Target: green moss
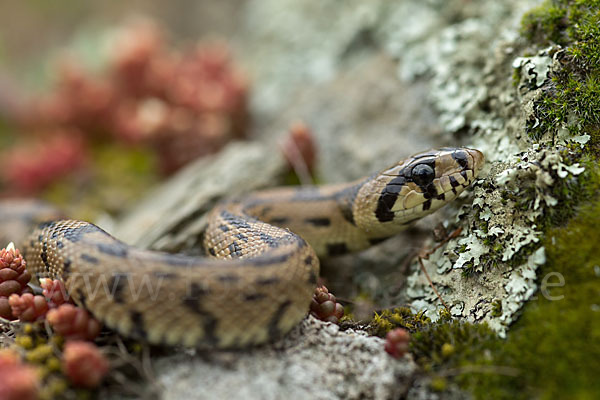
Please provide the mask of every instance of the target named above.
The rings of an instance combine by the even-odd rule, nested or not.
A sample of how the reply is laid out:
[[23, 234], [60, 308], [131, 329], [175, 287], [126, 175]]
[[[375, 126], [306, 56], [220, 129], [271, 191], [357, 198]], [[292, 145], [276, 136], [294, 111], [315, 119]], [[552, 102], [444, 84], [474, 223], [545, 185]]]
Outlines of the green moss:
[[500, 300], [496, 300], [496, 301], [492, 303], [492, 316], [495, 317], [500, 317], [502, 314], [502, 310], [503, 310], [502, 306], [502, 302]]
[[393, 308], [395, 309], [384, 310], [380, 313], [375, 313], [375, 314], [369, 325], [369, 332], [373, 335], [383, 337], [391, 330], [399, 327], [404, 328], [412, 332], [419, 330], [431, 323], [430, 319], [424, 315], [424, 312], [414, 313], [407, 307]]
[[530, 41], [543, 42], [549, 42], [562, 43], [566, 26], [566, 9], [552, 4], [552, 1], [547, 3], [531, 10], [523, 17], [522, 24], [522, 29], [523, 33]]
[[538, 140], [548, 133], [554, 135], [560, 127], [567, 126], [572, 135], [585, 133], [593, 135], [592, 145], [598, 143], [598, 129], [600, 125], [600, 0], [556, 0], [550, 1], [526, 14], [522, 21], [522, 34], [541, 48], [553, 44], [558, 44], [564, 47], [564, 52], [556, 54], [562, 67], [553, 73], [551, 82], [544, 86], [541, 98], [537, 100], [534, 106], [534, 117], [527, 121], [527, 131], [532, 138]]
[[446, 321], [427, 325], [421, 330], [412, 334], [411, 351], [416, 360], [425, 370], [436, 373], [441, 373], [449, 369], [467, 365], [472, 366], [482, 361], [480, 355], [486, 350], [498, 346], [500, 342], [495, 332], [490, 329], [486, 324], [474, 324], [455, 321]]
[[597, 230], [600, 222], [600, 199], [581, 210], [579, 215], [564, 227], [550, 230], [544, 244], [547, 251], [548, 261], [539, 275], [541, 288], [535, 301], [530, 302], [521, 318], [513, 328], [501, 354], [501, 360], [521, 370], [522, 385], [526, 388], [525, 397], [541, 395], [542, 398], [593, 398], [600, 390], [600, 381], [596, 378], [600, 367], [600, 318], [597, 302], [600, 298], [600, 253]]
[[[540, 373], [545, 375], [549, 385], [558, 389], [563, 386], [574, 394], [584, 391], [588, 387], [594, 387], [600, 393], [600, 383], [595, 373], [600, 370], [600, 319], [600, 311], [598, 305], [600, 298], [600, 246], [598, 246], [598, 228], [600, 221], [600, 198], [582, 209], [577, 217], [564, 227], [550, 230], [545, 241], [549, 260], [542, 272], [542, 295], [529, 308], [517, 328], [518, 337], [525, 341], [539, 340], [536, 354], [529, 354], [531, 363], [540, 367]], [[550, 366], [544, 366], [541, 361], [542, 357], [553, 361]], [[539, 335], [539, 330], [547, 331], [547, 335]], [[550, 282], [560, 286], [550, 288]], [[559, 284], [564, 278], [564, 285]], [[544, 323], [534, 328], [540, 322]]]

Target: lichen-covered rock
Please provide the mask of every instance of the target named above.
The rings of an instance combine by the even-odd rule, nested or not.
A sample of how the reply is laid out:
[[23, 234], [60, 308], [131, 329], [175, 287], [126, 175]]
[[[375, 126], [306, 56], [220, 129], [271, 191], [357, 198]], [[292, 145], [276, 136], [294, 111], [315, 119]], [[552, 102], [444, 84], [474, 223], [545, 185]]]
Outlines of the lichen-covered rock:
[[208, 399], [219, 398], [276, 399], [284, 398], [293, 399], [383, 399], [398, 398], [406, 392], [416, 365], [408, 355], [396, 361], [385, 352], [383, 339], [368, 336], [363, 332], [347, 331], [343, 332], [335, 325], [310, 317], [305, 320], [284, 339], [274, 345], [239, 353], [213, 353], [204, 358], [180, 354], [160, 360], [156, 365], [159, 383], [165, 388], [162, 396], [164, 400], [186, 398]]

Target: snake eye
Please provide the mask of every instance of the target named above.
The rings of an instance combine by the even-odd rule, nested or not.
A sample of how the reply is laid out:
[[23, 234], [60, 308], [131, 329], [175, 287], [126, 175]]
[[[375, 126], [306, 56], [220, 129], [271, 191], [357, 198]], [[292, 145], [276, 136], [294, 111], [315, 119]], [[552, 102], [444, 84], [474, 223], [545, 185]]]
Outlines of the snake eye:
[[435, 172], [434, 172], [433, 168], [426, 164], [418, 164], [413, 168], [411, 173], [413, 181], [420, 186], [426, 186], [432, 182], [435, 176]]

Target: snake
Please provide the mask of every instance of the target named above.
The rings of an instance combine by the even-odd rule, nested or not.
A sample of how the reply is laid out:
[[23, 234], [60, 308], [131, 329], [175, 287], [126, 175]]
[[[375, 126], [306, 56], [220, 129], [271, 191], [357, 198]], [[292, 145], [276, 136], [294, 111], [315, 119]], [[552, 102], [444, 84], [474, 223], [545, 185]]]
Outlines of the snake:
[[130, 246], [91, 223], [64, 218], [51, 206], [36, 200], [3, 200], [0, 204], [0, 238], [10, 238], [22, 252], [29, 270], [36, 278], [61, 279], [75, 304], [84, 308], [107, 327], [125, 336], [159, 345], [227, 349], [245, 348], [274, 341], [283, 336], [307, 316], [319, 273], [319, 258], [359, 251], [391, 237], [417, 220], [449, 203], [474, 182], [484, 163], [484, 156], [479, 150], [462, 147], [436, 149], [416, 154], [365, 178], [344, 184], [293, 186], [261, 190], [219, 203], [209, 214], [207, 227], [202, 238], [205, 255], [201, 256], [160, 252]]

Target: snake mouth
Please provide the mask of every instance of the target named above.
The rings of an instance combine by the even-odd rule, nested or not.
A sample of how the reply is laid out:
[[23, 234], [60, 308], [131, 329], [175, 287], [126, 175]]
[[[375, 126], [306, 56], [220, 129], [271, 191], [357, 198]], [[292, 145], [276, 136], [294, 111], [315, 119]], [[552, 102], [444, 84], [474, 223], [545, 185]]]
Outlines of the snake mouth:
[[483, 166], [485, 162], [485, 158], [482, 152], [478, 150], [474, 149], [466, 148], [463, 150], [466, 151], [473, 159], [473, 164], [474, 176], [476, 177], [483, 167]]

